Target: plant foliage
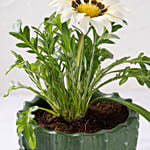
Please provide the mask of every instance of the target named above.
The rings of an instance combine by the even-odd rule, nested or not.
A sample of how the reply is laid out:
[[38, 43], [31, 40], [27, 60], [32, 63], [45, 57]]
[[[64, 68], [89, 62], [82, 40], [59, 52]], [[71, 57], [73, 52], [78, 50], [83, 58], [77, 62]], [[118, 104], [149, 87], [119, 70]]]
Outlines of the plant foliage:
[[[117, 80], [119, 81], [119, 85], [126, 83], [129, 78], [135, 78], [141, 86], [145, 85], [150, 89], [150, 72], [149, 68], [150, 64], [150, 57], [144, 56], [143, 52], [136, 58], [124, 57], [111, 63], [105, 67], [102, 67], [103, 62], [109, 59], [113, 59], [113, 54], [102, 45], [105, 44], [114, 44], [116, 39], [119, 39], [115, 32], [122, 28], [122, 26], [118, 24], [112, 23], [112, 32], [110, 33], [105, 29], [103, 35], [99, 36], [93, 26], [89, 27], [89, 32], [84, 36], [79, 29], [75, 28], [73, 29], [68, 27], [69, 21], [61, 24], [60, 16], [54, 13], [54, 14], [44, 20], [44, 29], [40, 30], [39, 28], [31, 27], [37, 36], [31, 38], [30, 29], [27, 25], [24, 28], [20, 25], [18, 33], [14, 32], [9, 32], [13, 37], [17, 38], [20, 42], [16, 44], [17, 47], [22, 48], [29, 54], [35, 56], [36, 58], [35, 62], [30, 63], [28, 60], [24, 60], [22, 56], [13, 51], [12, 52], [17, 60], [6, 73], [6, 74], [14, 68], [16, 67], [24, 70], [35, 85], [34, 88], [23, 85], [21, 83], [13, 84], [5, 96], [9, 95], [10, 91], [22, 88], [30, 90], [38, 95], [49, 104], [52, 110], [45, 110], [57, 116], [62, 116], [66, 121], [70, 122], [84, 117], [91, 103], [97, 100], [111, 100], [125, 105], [141, 114], [150, 122], [150, 112], [139, 106], [130, 102], [126, 102], [122, 101], [118, 98], [113, 98], [101, 97], [97, 99], [91, 100], [92, 95], [100, 88], [107, 84]], [[20, 114], [20, 118], [17, 122], [18, 127], [17, 131], [20, 133], [24, 131], [26, 139], [30, 147], [34, 150], [36, 144], [35, 137], [32, 127], [32, 122], [34, 125], [32, 112], [36, 110], [32, 108]], [[122, 64], [126, 64], [126, 67], [121, 69], [115, 69]], [[44, 109], [44, 108], [36, 107], [36, 109]]]

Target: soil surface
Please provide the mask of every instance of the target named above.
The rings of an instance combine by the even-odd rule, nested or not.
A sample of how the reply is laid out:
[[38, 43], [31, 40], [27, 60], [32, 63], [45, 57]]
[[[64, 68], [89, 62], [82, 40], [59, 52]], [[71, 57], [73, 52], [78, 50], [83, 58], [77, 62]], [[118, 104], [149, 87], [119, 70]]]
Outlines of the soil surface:
[[88, 110], [85, 117], [80, 120], [69, 123], [64, 120], [64, 119], [60, 117], [56, 117], [49, 113], [41, 110], [38, 110], [35, 114], [36, 118], [34, 119], [36, 120], [38, 125], [41, 126], [46, 129], [51, 131], [55, 131], [57, 130], [62, 131], [68, 133], [75, 133], [80, 132], [89, 133], [93, 133], [103, 129], [109, 130], [115, 127], [119, 124], [125, 122], [128, 117], [129, 113], [128, 114], [128, 109], [124, 106], [117, 103], [109, 102], [96, 102], [92, 104]]

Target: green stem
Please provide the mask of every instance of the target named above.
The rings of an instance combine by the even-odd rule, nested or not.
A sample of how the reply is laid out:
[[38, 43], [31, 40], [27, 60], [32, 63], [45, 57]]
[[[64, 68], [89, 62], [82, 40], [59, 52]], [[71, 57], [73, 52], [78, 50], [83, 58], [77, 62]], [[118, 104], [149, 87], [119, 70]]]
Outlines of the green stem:
[[59, 114], [49, 109], [43, 108], [41, 107], [39, 107], [37, 108], [48, 112], [58, 117], [59, 117]]
[[[67, 68], [66, 70], [66, 78], [67, 88], [69, 91], [70, 87], [70, 74]], [[65, 65], [70, 66], [68, 64]]]
[[[132, 60], [122, 59], [121, 61], [121, 59], [117, 61], [106, 67], [103, 72], [103, 76], [101, 78], [105, 76], [108, 71], [117, 66], [125, 63], [132, 63], [130, 64], [137, 63], [142, 63], [149, 64], [150, 66], [150, 62], [148, 61], [139, 60], [131, 59]], [[124, 58], [128, 58], [130, 57], [126, 57]]]
[[93, 63], [95, 51], [95, 46], [94, 44], [92, 51], [92, 57], [90, 62], [90, 66], [88, 74], [87, 83], [85, 89], [84, 96], [83, 94], [83, 98], [84, 100], [88, 92], [88, 89], [91, 76]]
[[[111, 78], [102, 83], [93, 90], [89, 95], [90, 96], [94, 94], [98, 89], [107, 84], [120, 79], [124, 77], [122, 76], [118, 76]], [[146, 80], [150, 80], [149, 79], [148, 77], [135, 75], [136, 76], [129, 75], [125, 77], [131, 77], [138, 78]]]
[[76, 64], [77, 68], [79, 66], [80, 62], [80, 60], [83, 48], [84, 44], [84, 35], [85, 34], [81, 33], [80, 39], [77, 51]]
[[[84, 41], [84, 35], [85, 34], [81, 33], [79, 41], [79, 43], [77, 51], [76, 63], [77, 71], [77, 89], [79, 90], [77, 90], [79, 98], [80, 99], [81, 99], [80, 93], [81, 89], [81, 81], [80, 83], [81, 78], [82, 64], [83, 55]], [[79, 101], [78, 106], [80, 106], [76, 108], [80, 108], [81, 102], [82, 101]]]
[[128, 60], [124, 63], [144, 63], [150, 65], [150, 61], [143, 60], [139, 60], [133, 59], [132, 60]]

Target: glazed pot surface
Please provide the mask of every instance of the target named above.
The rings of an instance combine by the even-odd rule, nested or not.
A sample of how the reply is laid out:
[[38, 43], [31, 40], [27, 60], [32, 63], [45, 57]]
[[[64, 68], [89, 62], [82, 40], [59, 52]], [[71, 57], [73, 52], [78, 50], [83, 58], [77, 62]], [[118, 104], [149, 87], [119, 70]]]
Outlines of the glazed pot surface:
[[[114, 128], [109, 130], [102, 130], [98, 132], [89, 134], [85, 133], [81, 133], [69, 134], [59, 131], [49, 131], [41, 127], [37, 126], [36, 125], [35, 129], [37, 144], [35, 150], [136, 150], [137, 140], [138, 136], [139, 120], [139, 115], [135, 112], [129, 109], [129, 114], [128, 118], [125, 123], [120, 124]], [[19, 136], [19, 140], [20, 150], [31, 150], [28, 146], [22, 132]], [[41, 104], [43, 100], [42, 100], [38, 97], [36, 97], [33, 101], [29, 102], [26, 102], [25, 106], [23, 110], [23, 111], [34, 105], [39, 105]], [[116, 93], [113, 93], [111, 96], [113, 97], [117, 94], [116, 96], [120, 96]], [[95, 93], [94, 97], [97, 97], [99, 93]]]

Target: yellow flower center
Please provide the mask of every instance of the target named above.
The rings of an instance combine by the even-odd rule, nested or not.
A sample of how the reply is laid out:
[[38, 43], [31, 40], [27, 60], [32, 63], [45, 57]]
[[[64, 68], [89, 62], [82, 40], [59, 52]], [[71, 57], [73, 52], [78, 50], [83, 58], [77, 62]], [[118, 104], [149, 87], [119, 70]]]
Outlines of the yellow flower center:
[[82, 4], [78, 5], [77, 10], [78, 11], [81, 13], [85, 13], [87, 17], [88, 16], [92, 17], [96, 17], [100, 15], [101, 15], [101, 10], [98, 8], [100, 7], [98, 7], [93, 4], [86, 3], [88, 4]]
[[90, 3], [89, 0], [84, 0], [84, 4], [83, 2], [82, 4], [80, 0], [73, 0], [72, 3], [72, 7], [76, 9], [77, 11], [81, 13], [85, 13], [86, 15], [87, 16], [92, 17], [90, 18], [100, 16], [104, 14], [107, 10], [107, 9], [103, 3], [102, 5], [102, 3], [95, 0], [92, 0]]

